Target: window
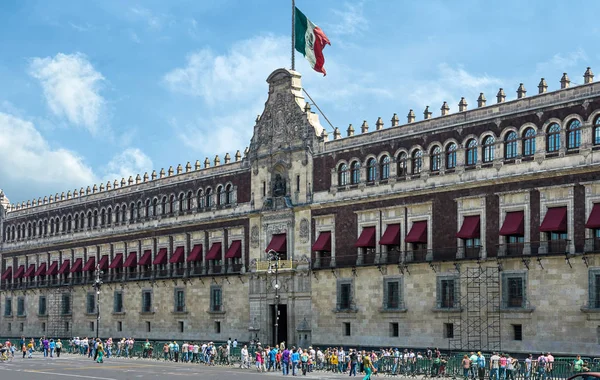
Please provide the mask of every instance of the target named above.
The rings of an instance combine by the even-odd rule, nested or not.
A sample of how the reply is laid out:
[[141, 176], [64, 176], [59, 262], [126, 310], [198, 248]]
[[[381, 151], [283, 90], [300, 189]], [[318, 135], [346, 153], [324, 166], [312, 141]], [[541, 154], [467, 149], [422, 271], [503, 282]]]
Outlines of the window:
[[422, 167], [422, 151], [420, 150], [415, 150], [412, 154], [411, 158], [412, 170], [412, 174], [420, 174]]
[[136, 217], [138, 221], [142, 218], [142, 202], [140, 201], [137, 202], [136, 213]]
[[44, 322], [41, 323], [41, 328], [42, 332], [46, 332], [46, 323]]
[[589, 303], [588, 307], [591, 309], [600, 309], [600, 269], [589, 269]]
[[296, 178], [296, 192], [299, 192], [300, 190], [300, 175], [297, 175]]
[[223, 186], [219, 185], [217, 188], [217, 205], [222, 205], [225, 203], [224, 200], [224, 195]]
[[502, 304], [503, 308], [526, 308], [526, 272], [502, 272]]
[[215, 332], [216, 334], [220, 334], [221, 332], [221, 322], [219, 321], [215, 321]]
[[207, 208], [213, 207], [212, 206], [212, 190], [211, 188], [207, 188], [206, 190], [205, 197], [205, 204]]
[[188, 191], [186, 201], [186, 210], [188, 210], [188, 211], [192, 209], [192, 192], [190, 191]]
[[355, 185], [356, 184], [360, 183], [360, 164], [358, 161], [354, 161], [351, 165], [351, 184]]
[[451, 143], [447, 146], [446, 151], [446, 168], [448, 169], [452, 169], [456, 167], [456, 153], [457, 147], [455, 143]]
[[103, 208], [101, 211], [101, 223], [100, 223], [102, 227], [104, 227], [106, 223], [106, 212]]
[[581, 139], [581, 124], [579, 120], [575, 119], [570, 121], [567, 127], [567, 149], [577, 149], [580, 147]]
[[152, 216], [154, 217], [158, 215], [157, 209], [158, 205], [158, 201], [155, 197], [152, 202]]
[[493, 161], [495, 157], [495, 140], [493, 136], [487, 136], [483, 141], [482, 147], [483, 149], [483, 161], [484, 163], [488, 163]]
[[47, 298], [44, 296], [39, 296], [38, 305], [38, 315], [43, 316], [45, 316], [47, 313]]
[[382, 180], [386, 180], [389, 178], [390, 172], [390, 168], [389, 170], [390, 164], [390, 160], [389, 156], [386, 155], [381, 158], [380, 163], [380, 179]]
[[151, 323], [150, 321], [146, 321], [145, 324], [146, 328], [146, 332], [151, 332]]
[[116, 313], [122, 313], [123, 311], [123, 293], [120, 291], [116, 291], [114, 292], [113, 305], [113, 312]]
[[476, 140], [472, 139], [468, 141], [466, 151], [466, 164], [467, 166], [476, 165], [478, 159], [477, 152], [478, 144]]
[[183, 321], [179, 321], [178, 324], [179, 328], [179, 332], [182, 333], [184, 332], [184, 323]]
[[507, 159], [514, 159], [517, 155], [517, 143], [518, 137], [516, 132], [512, 131], [507, 134], [505, 138], [504, 149], [504, 158]]
[[115, 223], [117, 223], [117, 225], [120, 221], [120, 216], [121, 218], [120, 211], [120, 206], [116, 206], [115, 211]]
[[89, 331], [94, 332], [95, 330], [95, 325], [93, 321], [90, 321], [89, 324]]
[[398, 310], [403, 308], [402, 302], [401, 285], [401, 278], [388, 278], [384, 280], [384, 299], [383, 306], [384, 310]]
[[151, 203], [149, 199], [145, 201], [145, 207], [144, 211], [145, 215], [143, 216], [148, 217], [150, 216], [150, 207]]
[[25, 304], [25, 298], [23, 297], [18, 297], [17, 300], [17, 316], [24, 316], [26, 315]]
[[351, 336], [351, 323], [349, 322], [344, 322], [343, 325], [343, 332], [344, 336]]
[[132, 221], [135, 219], [135, 203], [131, 203], [130, 208], [130, 213], [129, 220]]
[[70, 315], [71, 313], [71, 296], [68, 294], [63, 294], [61, 298], [61, 314], [64, 315]]
[[523, 340], [522, 329], [522, 325], [520, 324], [514, 324], [512, 325], [513, 329], [513, 340], [517, 341], [521, 341]]
[[401, 153], [398, 155], [397, 162], [397, 176], [399, 177], [403, 177], [407, 174], [406, 170], [407, 164], [407, 157], [406, 153]]
[[175, 196], [173, 195], [171, 195], [169, 199], [169, 212], [170, 214], [174, 213], [175, 209], [174, 207], [175, 203]]
[[167, 197], [165, 196], [163, 196], [161, 203], [161, 215], [165, 215], [166, 213]]
[[183, 289], [175, 289], [175, 312], [184, 312], [185, 310], [185, 293]]
[[531, 128], [527, 128], [524, 133], [523, 136], [523, 156], [531, 156], [535, 154], [536, 146], [536, 133], [535, 129]]
[[600, 145], [600, 116], [598, 116], [595, 120], [593, 129], [594, 141], [593, 139], [594, 145]]
[[432, 149], [431, 154], [430, 161], [431, 159], [431, 166], [430, 170], [434, 172], [438, 172], [440, 170], [441, 162], [441, 147], [437, 146]]
[[[233, 186], [230, 184], [228, 184], [225, 188], [225, 204], [229, 205], [230, 204], [232, 203], [233, 195], [233, 190], [232, 192]], [[297, 176], [297, 191], [299, 191], [300, 185], [300, 176]]]
[[148, 290], [144, 290], [142, 293], [142, 312], [147, 313], [151, 313], [152, 311], [152, 292]]
[[222, 298], [222, 290], [220, 286], [211, 286], [210, 293], [210, 310], [213, 312], [219, 312], [223, 311]]
[[12, 330], [12, 323], [9, 322], [7, 328], [7, 329], [10, 333]]
[[455, 338], [454, 337], [454, 327], [453, 323], [444, 323], [444, 338], [451, 339]]
[[[95, 229], [98, 225], [98, 211], [96, 210], [94, 211], [93, 220], [93, 226]], [[57, 230], [58, 232], [58, 227]]]
[[371, 158], [367, 160], [367, 182], [372, 182], [376, 180], [377, 176], [377, 164], [375, 158]]
[[347, 164], [343, 163], [338, 166], [338, 186], [344, 186], [348, 185], [348, 169]]
[[459, 308], [459, 293], [460, 289], [459, 282], [458, 278], [453, 276], [438, 276], [437, 281], [437, 308], [442, 309], [452, 309]]
[[546, 149], [548, 153], [557, 152], [560, 148], [560, 127], [557, 123], [553, 123], [548, 127], [546, 141], [547, 145]]
[[117, 330], [118, 332], [122, 332], [123, 330], [123, 325], [122, 321], [118, 321], [117, 324]]
[[353, 307], [352, 280], [338, 280], [337, 287], [337, 311], [347, 311], [352, 309]]
[[204, 194], [201, 188], [197, 193], [197, 206], [198, 210], [202, 210], [200, 209], [204, 208]]
[[94, 314], [96, 311], [96, 297], [95, 293], [88, 293], [86, 296], [86, 313], [89, 314]]
[[394, 322], [390, 323], [390, 337], [399, 337], [399, 325], [397, 322]]

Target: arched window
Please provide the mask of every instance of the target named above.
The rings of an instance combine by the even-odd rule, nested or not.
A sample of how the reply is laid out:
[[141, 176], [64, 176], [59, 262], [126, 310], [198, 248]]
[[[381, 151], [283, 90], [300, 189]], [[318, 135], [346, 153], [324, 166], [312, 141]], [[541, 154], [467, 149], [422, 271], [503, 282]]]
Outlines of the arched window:
[[420, 174], [422, 167], [422, 151], [420, 150], [415, 150], [412, 154], [411, 158], [412, 170], [412, 174]]
[[547, 144], [547, 152], [557, 152], [560, 148], [561, 143], [560, 140], [560, 127], [557, 123], [553, 123], [548, 127], [547, 132], [547, 136], [546, 140]]
[[91, 229], [93, 224], [92, 221], [92, 215], [91, 210], [89, 213], [88, 211], [87, 220], [87, 225], [88, 229]]
[[74, 219], [75, 221], [75, 231], [78, 231], [79, 229], [79, 214], [76, 214]]
[[93, 220], [93, 226], [96, 227], [98, 226], [98, 211], [96, 210], [94, 211]]
[[137, 218], [139, 221], [142, 217], [142, 203], [143, 202], [139, 201], [137, 203], [137, 211], [136, 209]]
[[343, 163], [338, 166], [338, 186], [344, 186], [348, 185], [348, 174], [349, 176], [348, 170], [348, 166], [344, 163]]
[[100, 215], [100, 223], [101, 227], [104, 227], [106, 224], [106, 210], [102, 209]]
[[145, 217], [149, 217], [150, 215], [150, 210], [151, 202], [148, 198], [145, 203]]
[[600, 116], [597, 116], [595, 120], [593, 129], [594, 139], [594, 145], [600, 145]]
[[166, 214], [167, 198], [166, 196], [163, 196], [161, 203], [161, 214], [164, 215]]
[[400, 178], [404, 177], [407, 173], [407, 154], [403, 152], [398, 155], [397, 162], [397, 176]]
[[[55, 231], [58, 235], [59, 231], [60, 223], [58, 216], [55, 220]], [[23, 232], [24, 234], [24, 229]]]
[[204, 194], [202, 189], [199, 189], [197, 193], [197, 208], [200, 210], [204, 208]]
[[439, 172], [441, 164], [441, 149], [438, 145], [431, 150], [430, 159], [430, 170], [433, 172]]
[[[44, 220], [44, 224], [43, 235], [46, 236], [47, 236], [48, 232], [48, 220]], [[14, 238], [14, 226], [13, 228], [13, 240]]]
[[28, 223], [28, 232], [27, 237], [30, 238], [31, 238], [32, 234], [32, 228], [31, 223]]
[[187, 195], [186, 204], [186, 208], [188, 211], [192, 209], [192, 199], [193, 195], [192, 191], [188, 191]]
[[3, 237], [3, 241], [6, 242], [10, 236], [10, 227], [7, 227], [6, 230], [5, 235]]
[[523, 136], [523, 156], [531, 156], [535, 154], [536, 146], [536, 132], [534, 128], [527, 128], [524, 133]]
[[206, 190], [205, 197], [205, 203], [207, 208], [213, 207], [212, 206], [212, 190], [211, 188], [207, 188]]
[[80, 230], [84, 230], [84, 227], [85, 215], [83, 211], [80, 215]]
[[351, 184], [356, 184], [360, 183], [360, 164], [358, 161], [354, 161], [351, 165]]
[[152, 216], [156, 216], [158, 215], [157, 211], [158, 201], [155, 197], [152, 202]]
[[224, 197], [223, 186], [221, 185], [220, 184], [217, 188], [217, 205], [223, 205], [224, 203]]
[[456, 155], [457, 145], [454, 143], [450, 143], [446, 148], [446, 168], [448, 169], [452, 169], [456, 167]]
[[506, 135], [504, 145], [504, 158], [507, 159], [512, 159], [516, 157], [517, 155], [517, 144], [518, 136], [516, 132], [512, 131]]
[[110, 226], [112, 222], [112, 209], [110, 206], [107, 210], [107, 225], [109, 225]]
[[64, 215], [62, 218], [62, 230], [60, 230], [64, 233], [67, 229], [67, 219]]
[[581, 139], [581, 124], [579, 120], [575, 119], [570, 121], [567, 127], [567, 149], [577, 149], [580, 147]]
[[478, 144], [476, 139], [472, 139], [467, 142], [466, 155], [466, 165], [469, 166], [476, 165], [478, 158], [477, 152]]
[[375, 159], [371, 158], [367, 160], [367, 182], [374, 182], [377, 177], [377, 163]]
[[175, 196], [173, 195], [171, 195], [169, 199], [169, 213], [171, 213], [171, 214], [175, 212]]
[[120, 221], [120, 216], [121, 218], [120, 211], [120, 207], [118, 204], [115, 209], [115, 223], [119, 223]]
[[72, 228], [72, 218], [70, 214], [67, 218], [67, 231], [70, 232], [71, 232]]
[[21, 238], [21, 227], [19, 226], [17, 226], [17, 239], [20, 240]]
[[12, 226], [12, 232], [11, 234], [13, 242], [15, 239], [15, 226]]
[[127, 208], [126, 204], [125, 203], [122, 207], [121, 211], [122, 213], [122, 217], [121, 219], [124, 224], [126, 222]]
[[[38, 224], [37, 234], [40, 236], [42, 235], [43, 228], [43, 224], [42, 221], [39, 221]], [[34, 231], [34, 237], [35, 235], [35, 229]]]
[[183, 212], [184, 206], [184, 195], [182, 192], [179, 196], [179, 212]]
[[232, 203], [232, 188], [233, 188], [231, 184], [228, 184], [225, 189], [225, 204], [227, 204], [228, 205]]
[[483, 149], [483, 161], [484, 163], [488, 163], [493, 161], [495, 157], [495, 140], [493, 136], [487, 136], [483, 141], [482, 147]]
[[389, 156], [385, 155], [380, 160], [380, 170], [381, 180], [386, 180], [389, 178], [390, 172], [390, 160]]

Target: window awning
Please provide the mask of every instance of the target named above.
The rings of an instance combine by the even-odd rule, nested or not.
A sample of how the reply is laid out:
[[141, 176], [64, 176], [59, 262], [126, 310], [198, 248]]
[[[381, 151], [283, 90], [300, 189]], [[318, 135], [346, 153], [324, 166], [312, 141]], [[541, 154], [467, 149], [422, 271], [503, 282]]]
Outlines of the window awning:
[[356, 241], [354, 246], [357, 247], [368, 248], [372, 248], [376, 247], [375, 236], [376, 232], [376, 228], [374, 227], [364, 227], [357, 241]]
[[542, 232], [567, 232], [567, 207], [557, 207], [553, 208], [548, 208], [547, 212], [541, 225], [539, 229]]
[[514, 212], [507, 212], [505, 218], [504, 222], [499, 232], [499, 235], [504, 236], [524, 236], [524, 211], [516, 211]]
[[161, 248], [158, 253], [156, 257], [153, 262], [154, 265], [162, 265], [167, 263], [167, 248]]
[[586, 228], [593, 229], [600, 229], [600, 203], [595, 203], [597, 204], [594, 204], [591, 212], [587, 221], [585, 225]]
[[49, 267], [47, 271], [46, 270], [46, 275], [50, 276], [55, 275], [58, 273], [58, 261], [54, 261]]
[[178, 246], [169, 261], [171, 263], [179, 263], [184, 262], [184, 256], [185, 250], [183, 246]]
[[331, 232], [329, 231], [323, 231], [325, 232], [320, 232], [320, 233], [317, 239], [313, 245], [312, 248], [313, 251], [323, 251], [330, 252], [331, 250]]
[[278, 234], [272, 235], [271, 241], [270, 242], [265, 251], [266, 252], [268, 252], [272, 250], [276, 252], [281, 253], [287, 252], [287, 244], [286, 235], [285, 233], [283, 234]]
[[123, 267], [127, 268], [136, 267], [137, 265], [137, 253], [135, 250], [134, 252], [130, 252], [128, 256], [123, 265]]
[[242, 257], [241, 244], [241, 240], [233, 240], [225, 256], [226, 259], [240, 258]]
[[70, 269], [70, 260], [68, 259], [63, 261], [58, 272], [58, 274], [61, 274], [68, 273]]
[[400, 246], [400, 224], [389, 224], [379, 242], [380, 245], [385, 245]]
[[404, 240], [408, 243], [427, 243], [427, 221], [416, 221], [418, 222], [413, 222], [413, 224], [410, 231]]
[[35, 269], [36, 265], [34, 264], [30, 264], [26, 272], [25, 272], [23, 277], [28, 278], [34, 276], [35, 272]]
[[141, 266], [150, 265], [152, 260], [152, 250], [145, 250], [144, 253], [138, 262], [138, 266]]
[[217, 242], [213, 243], [208, 253], [207, 252], [206, 260], [220, 260], [221, 258], [221, 246], [222, 246], [221, 242]]
[[187, 258], [187, 262], [192, 262], [201, 261], [202, 259], [202, 254], [203, 248], [202, 244], [198, 244], [196, 245], [195, 245], [190, 253]]
[[108, 261], [109, 263], [109, 256], [107, 255], [103, 255], [100, 259], [98, 265], [100, 270], [107, 270], [109, 266]]
[[473, 215], [471, 216], [465, 216], [460, 230], [456, 235], [457, 238], [464, 239], [474, 239], [480, 237], [480, 215]]
[[121, 268], [123, 265], [123, 253], [117, 253], [111, 262], [109, 266], [110, 270], [111, 269]]
[[93, 271], [95, 270], [95, 265], [96, 257], [94, 256], [90, 256], [92, 257], [89, 257], [86, 263], [83, 268], [83, 270], [84, 272]]
[[47, 267], [46, 263], [41, 263], [38, 268], [34, 275], [35, 276], [45, 276], [46, 274], [46, 267]]
[[12, 276], [12, 267], [8, 267], [2, 275], [1, 280], [6, 280]]
[[20, 265], [14, 275], [13, 278], [16, 279], [22, 278], [25, 271], [25, 269], [24, 265]]
[[82, 258], [77, 258], [74, 262], [72, 267], [70, 271], [71, 273], [82, 272], [83, 260]]

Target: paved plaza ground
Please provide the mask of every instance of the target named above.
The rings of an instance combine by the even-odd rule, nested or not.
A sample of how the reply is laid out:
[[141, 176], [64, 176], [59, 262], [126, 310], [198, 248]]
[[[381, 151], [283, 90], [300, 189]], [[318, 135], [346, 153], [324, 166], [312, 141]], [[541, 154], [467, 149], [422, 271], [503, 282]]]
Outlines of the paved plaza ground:
[[[175, 379], [179, 380], [196, 379], [236, 380], [242, 377], [247, 380], [285, 378], [281, 373], [257, 373], [255, 369], [241, 369], [234, 367], [213, 366], [209, 367], [199, 364], [178, 363], [139, 359], [109, 359], [101, 364], [95, 363], [90, 359], [75, 355], [64, 355], [59, 358], [44, 358], [39, 355], [31, 359], [24, 359], [16, 356], [12, 361], [0, 362], [0, 380], [52, 380], [87, 379], [110, 380], [157, 379]], [[343, 378], [341, 374], [321, 373], [310, 373], [305, 378], [314, 379], [339, 379]], [[296, 377], [304, 377], [300, 374]], [[357, 375], [357, 379], [362, 377]]]

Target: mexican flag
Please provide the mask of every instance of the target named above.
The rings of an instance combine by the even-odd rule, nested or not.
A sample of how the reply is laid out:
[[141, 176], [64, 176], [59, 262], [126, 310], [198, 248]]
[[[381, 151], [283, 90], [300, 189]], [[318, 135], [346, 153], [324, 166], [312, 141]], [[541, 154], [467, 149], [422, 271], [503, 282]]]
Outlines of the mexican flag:
[[303, 55], [308, 61], [313, 69], [326, 75], [326, 72], [323, 66], [324, 64], [323, 50], [326, 44], [331, 45], [329, 40], [322, 30], [308, 19], [296, 6], [295, 11], [295, 28], [294, 32], [295, 36], [295, 49]]

